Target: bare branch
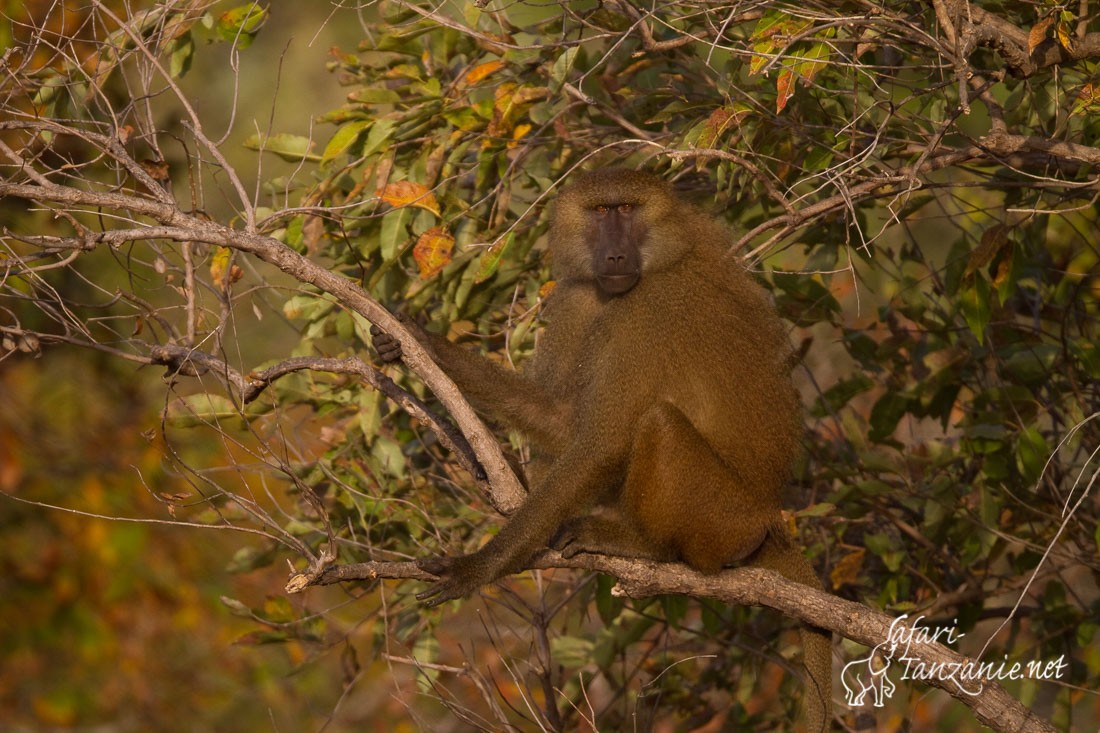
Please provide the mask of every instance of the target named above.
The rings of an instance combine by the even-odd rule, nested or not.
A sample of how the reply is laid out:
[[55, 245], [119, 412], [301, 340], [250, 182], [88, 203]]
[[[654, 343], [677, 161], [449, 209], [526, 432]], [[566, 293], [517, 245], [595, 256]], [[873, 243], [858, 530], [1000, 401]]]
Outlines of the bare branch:
[[[530, 564], [531, 569], [573, 568], [605, 573], [618, 578], [615, 595], [640, 598], [663, 594], [682, 594], [716, 599], [726, 604], [769, 607], [809, 625], [821, 628], [870, 647], [886, 642], [900, 629], [911, 631], [911, 624], [900, 625], [890, 616], [787, 579], [772, 570], [748, 567], [729, 569], [715, 575], [704, 575], [682, 565], [588, 554], [566, 559], [555, 551], [541, 552]], [[978, 719], [995, 730], [1016, 733], [1054, 733], [1054, 728], [1034, 714], [996, 682], [983, 680], [976, 695], [963, 690], [951, 679], [936, 675], [924, 681], [943, 690], [971, 708]], [[435, 576], [418, 569], [414, 563], [371, 563], [332, 566], [312, 581], [302, 574], [292, 576], [285, 587], [289, 593], [301, 592], [311, 585], [323, 585], [358, 580], [400, 579], [432, 580]], [[940, 644], [928, 642], [909, 646], [905, 656], [928, 665], [957, 669], [977, 663]]]

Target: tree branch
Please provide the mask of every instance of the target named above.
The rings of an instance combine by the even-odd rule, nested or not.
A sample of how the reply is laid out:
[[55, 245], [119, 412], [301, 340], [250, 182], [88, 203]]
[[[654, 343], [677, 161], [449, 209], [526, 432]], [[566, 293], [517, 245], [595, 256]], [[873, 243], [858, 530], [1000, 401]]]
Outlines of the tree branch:
[[[546, 550], [536, 556], [530, 564], [531, 569], [568, 568], [589, 570], [614, 576], [619, 581], [612, 594], [637, 598], [666, 594], [681, 594], [711, 598], [733, 605], [765, 606], [804, 623], [824, 629], [872, 648], [906, 633], [914, 633], [916, 626], [867, 607], [786, 579], [774, 571], [751, 567], [728, 569], [716, 575], [703, 575], [684, 565], [588, 554], [565, 559], [558, 552]], [[937, 674], [921, 681], [943, 690], [969, 707], [981, 723], [1006, 733], [1054, 733], [1054, 728], [1034, 714], [996, 682], [983, 680], [976, 695], [962, 690], [953, 677]], [[297, 593], [312, 585], [325, 585], [356, 580], [407, 579], [430, 581], [435, 577], [416, 567], [415, 563], [371, 562], [332, 566], [313, 579], [301, 573], [292, 576], [285, 587], [288, 592]], [[926, 669], [957, 669], [974, 661], [938, 643], [911, 643], [905, 650], [905, 660], [924, 664]]]
[[[219, 245], [250, 254], [290, 275], [300, 282], [311, 284], [336, 298], [338, 302], [381, 328], [400, 342], [405, 363], [434, 393], [459, 425], [484, 470], [492, 489], [488, 499], [501, 513], [510, 513], [522, 503], [526, 493], [503, 456], [499, 443], [476, 414], [447, 375], [432, 361], [427, 352], [395, 317], [351, 280], [326, 270], [277, 240], [267, 236], [240, 231], [180, 210], [174, 205], [131, 194], [103, 191], [90, 191], [49, 183], [14, 183], [0, 180], [0, 197], [14, 197], [70, 207], [99, 207], [148, 217], [162, 225], [151, 229], [152, 237]], [[89, 232], [85, 233], [86, 247], [111, 241], [111, 232]], [[140, 224], [127, 230], [128, 239], [145, 238]]]
[[1055, 65], [1062, 65], [1100, 56], [1100, 33], [1088, 33], [1074, 38], [1071, 48], [1067, 49], [1055, 39], [1048, 38], [1029, 51], [1029, 32], [998, 15], [970, 3], [957, 1], [948, 3], [943, 0], [932, 0], [939, 22], [949, 40], [954, 39], [956, 28], [952, 28], [950, 23], [952, 12], [958, 20], [958, 30], [965, 41], [962, 48], [963, 58], [956, 59], [956, 64], [965, 63], [965, 57], [981, 46], [992, 48], [1000, 54], [1012, 74], [1020, 78], [1030, 77], [1040, 71]]

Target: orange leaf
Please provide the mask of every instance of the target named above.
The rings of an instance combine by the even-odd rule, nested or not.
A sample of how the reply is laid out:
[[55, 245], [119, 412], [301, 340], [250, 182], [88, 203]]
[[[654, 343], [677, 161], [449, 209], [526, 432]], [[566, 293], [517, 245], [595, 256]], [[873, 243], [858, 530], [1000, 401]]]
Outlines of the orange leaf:
[[169, 180], [169, 170], [168, 163], [164, 161], [145, 159], [139, 162], [141, 166], [150, 177], [159, 182], [164, 182]]
[[426, 186], [409, 181], [396, 181], [398, 182], [387, 183], [384, 188], [377, 190], [375, 195], [387, 203], [397, 208], [408, 206], [423, 208], [439, 216], [440, 212], [438, 203], [434, 196]]
[[776, 82], [777, 93], [776, 107], [777, 105], [777, 113], [781, 113], [785, 107], [794, 90], [795, 75], [789, 70], [785, 69], [779, 75]]
[[749, 113], [748, 108], [738, 104], [743, 109], [737, 109], [737, 107], [725, 106], [715, 109], [709, 116], [699, 137], [698, 147], [706, 148], [713, 147], [714, 143], [729, 126], [739, 124]]
[[442, 227], [432, 227], [424, 232], [418, 239], [413, 249], [413, 256], [420, 270], [420, 278], [424, 280], [431, 278], [451, 262], [455, 239]]
[[472, 85], [477, 83], [504, 66], [504, 61], [496, 60], [480, 64], [469, 69], [466, 73], [461, 83], [465, 85]]
[[1029, 55], [1046, 39], [1048, 30], [1054, 22], [1054, 15], [1048, 15], [1031, 28], [1028, 35], [1028, 51]]
[[545, 299], [552, 293], [557, 283], [553, 279], [543, 284], [540, 288], [538, 292], [540, 299]]

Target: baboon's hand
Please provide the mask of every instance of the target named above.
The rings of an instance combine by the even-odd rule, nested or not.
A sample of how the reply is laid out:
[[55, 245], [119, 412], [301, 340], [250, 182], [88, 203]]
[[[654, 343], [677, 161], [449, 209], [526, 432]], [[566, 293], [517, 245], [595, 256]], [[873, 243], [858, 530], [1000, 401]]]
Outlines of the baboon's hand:
[[372, 338], [373, 346], [382, 362], [387, 363], [392, 363], [401, 359], [403, 354], [400, 342], [377, 326], [372, 324], [370, 331]]
[[440, 578], [415, 597], [427, 606], [434, 607], [447, 601], [465, 597], [474, 593], [482, 586], [494, 580], [496, 576], [490, 567], [476, 554], [457, 557], [447, 557], [443, 556], [418, 560], [417, 567]]

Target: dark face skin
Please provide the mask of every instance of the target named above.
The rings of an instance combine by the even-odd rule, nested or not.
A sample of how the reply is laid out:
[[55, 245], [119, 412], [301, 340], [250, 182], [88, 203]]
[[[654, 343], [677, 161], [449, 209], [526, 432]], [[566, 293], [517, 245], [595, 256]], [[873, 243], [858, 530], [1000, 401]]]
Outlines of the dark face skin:
[[591, 211], [590, 240], [593, 244], [593, 271], [600, 289], [605, 293], [612, 296], [622, 295], [632, 289], [641, 278], [642, 264], [640, 245], [646, 234], [646, 228], [634, 205], [625, 203], [595, 206]]

